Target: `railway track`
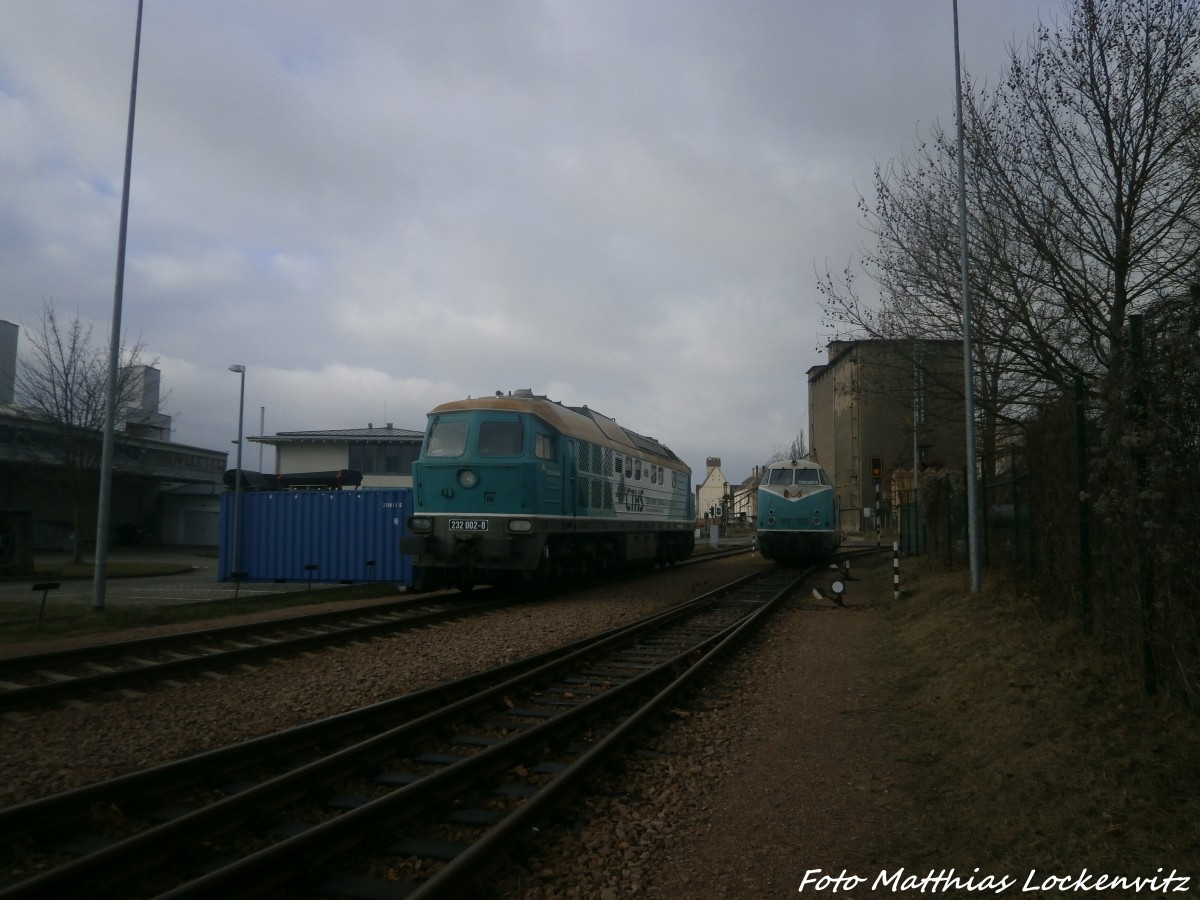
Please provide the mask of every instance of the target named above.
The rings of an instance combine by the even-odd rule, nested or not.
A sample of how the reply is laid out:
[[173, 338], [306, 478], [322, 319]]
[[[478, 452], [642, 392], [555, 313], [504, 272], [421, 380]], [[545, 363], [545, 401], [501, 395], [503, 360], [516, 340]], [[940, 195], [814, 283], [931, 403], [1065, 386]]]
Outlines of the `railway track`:
[[514, 602], [510, 596], [491, 600], [490, 595], [482, 598], [455, 596], [411, 599], [346, 610], [308, 614], [265, 622], [241, 624], [156, 637], [89, 645], [72, 649], [0, 659], [0, 713], [131, 688], [254, 664], [338, 644], [343, 644], [508, 607]]
[[807, 573], [766, 570], [629, 626], [436, 688], [229, 748], [1, 810], [0, 835], [11, 850], [0, 886], [0, 898], [69, 897], [163, 898], [293, 896], [299, 891], [329, 897], [427, 897], [455, 895], [494, 869], [514, 842], [530, 836], [555, 806], [564, 802], [641, 725], [713, 662], [743, 641]]
[[[91, 644], [67, 650], [0, 658], [0, 714], [85, 697], [93, 697], [250, 665], [339, 644], [344, 644], [510, 607], [516, 602], [511, 593], [487, 590], [468, 595], [459, 593], [421, 597], [333, 611], [303, 614], [261, 623], [246, 623], [128, 641]], [[742, 549], [698, 556], [686, 564], [696, 564], [749, 551]]]

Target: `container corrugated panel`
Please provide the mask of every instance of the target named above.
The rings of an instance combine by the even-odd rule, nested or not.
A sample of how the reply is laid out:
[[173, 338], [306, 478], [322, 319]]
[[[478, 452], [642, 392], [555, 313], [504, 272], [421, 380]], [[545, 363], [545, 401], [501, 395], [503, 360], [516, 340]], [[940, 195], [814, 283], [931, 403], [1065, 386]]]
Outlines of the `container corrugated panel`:
[[[237, 569], [244, 573], [244, 581], [351, 582], [377, 581], [411, 584], [411, 558], [399, 552], [400, 539], [406, 534], [406, 521], [411, 509], [411, 489], [388, 490], [269, 491], [241, 493]], [[232, 491], [221, 495], [221, 541], [219, 551], [219, 578], [227, 582], [233, 569], [232, 549], [235, 496]]]

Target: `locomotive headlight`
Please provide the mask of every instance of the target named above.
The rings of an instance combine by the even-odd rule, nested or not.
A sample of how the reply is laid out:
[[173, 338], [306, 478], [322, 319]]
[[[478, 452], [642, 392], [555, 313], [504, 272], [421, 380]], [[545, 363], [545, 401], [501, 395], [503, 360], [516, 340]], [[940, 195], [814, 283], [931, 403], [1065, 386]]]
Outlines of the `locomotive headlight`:
[[428, 533], [432, 531], [432, 521], [429, 517], [417, 516], [411, 516], [408, 521], [408, 527], [410, 532], [417, 533]]
[[508, 529], [510, 532], [525, 533], [532, 531], [532, 524], [530, 520], [524, 519], [514, 519], [508, 521]]
[[458, 483], [465, 489], [473, 488], [478, 482], [478, 476], [472, 469], [463, 469], [458, 471]]

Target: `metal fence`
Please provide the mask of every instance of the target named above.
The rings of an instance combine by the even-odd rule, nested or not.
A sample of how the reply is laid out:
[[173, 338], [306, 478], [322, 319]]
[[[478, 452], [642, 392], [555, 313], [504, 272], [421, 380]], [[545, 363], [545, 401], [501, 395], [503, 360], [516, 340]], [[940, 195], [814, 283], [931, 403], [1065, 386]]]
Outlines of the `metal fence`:
[[[1140, 666], [1147, 694], [1165, 690], [1192, 705], [1200, 704], [1200, 568], [1194, 560], [1200, 541], [1200, 403], [1198, 357], [1171, 353], [1178, 335], [1165, 326], [1143, 337], [1131, 324], [1127, 347], [1104, 377], [1086, 385], [1081, 377], [1061, 397], [1046, 399], [1005, 447], [995, 475], [982, 484], [980, 519], [985, 566], [992, 571], [1037, 578], [1036, 598], [1044, 615], [1075, 618], [1084, 631], [1123, 651]], [[953, 566], [967, 562], [967, 509], [964, 473], [922, 472], [919, 505], [912, 491], [903, 496], [900, 518], [902, 550]]]

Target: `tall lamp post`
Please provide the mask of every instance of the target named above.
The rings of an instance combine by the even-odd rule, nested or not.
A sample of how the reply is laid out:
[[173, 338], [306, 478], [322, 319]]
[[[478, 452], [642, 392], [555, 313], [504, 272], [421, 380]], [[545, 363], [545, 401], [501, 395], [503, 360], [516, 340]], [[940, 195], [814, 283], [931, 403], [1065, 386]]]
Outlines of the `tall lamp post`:
[[239, 537], [242, 467], [243, 424], [244, 406], [245, 365], [234, 364], [227, 367], [230, 371], [240, 375], [239, 411], [235, 477], [235, 492], [232, 534], [232, 544], [230, 576], [236, 580], [240, 577], [239, 560]]
[[121, 350], [121, 327], [132, 156], [142, 22], [143, 2], [139, 0], [136, 25], [126, 142], [121, 210], [118, 238], [116, 273], [109, 351], [104, 425], [102, 435], [97, 512], [96, 547], [91, 610], [98, 612], [105, 610], [106, 600], [108, 548], [111, 510], [111, 487], [114, 464], [117, 381]]
[[953, 0], [956, 95], [960, 255], [962, 294], [964, 393], [966, 444], [969, 561], [970, 565], [970, 586], [973, 594], [981, 590], [982, 564], [979, 482], [977, 472], [973, 364], [972, 325], [965, 177], [964, 132], [961, 79], [961, 56], [959, 44], [958, 0]]

